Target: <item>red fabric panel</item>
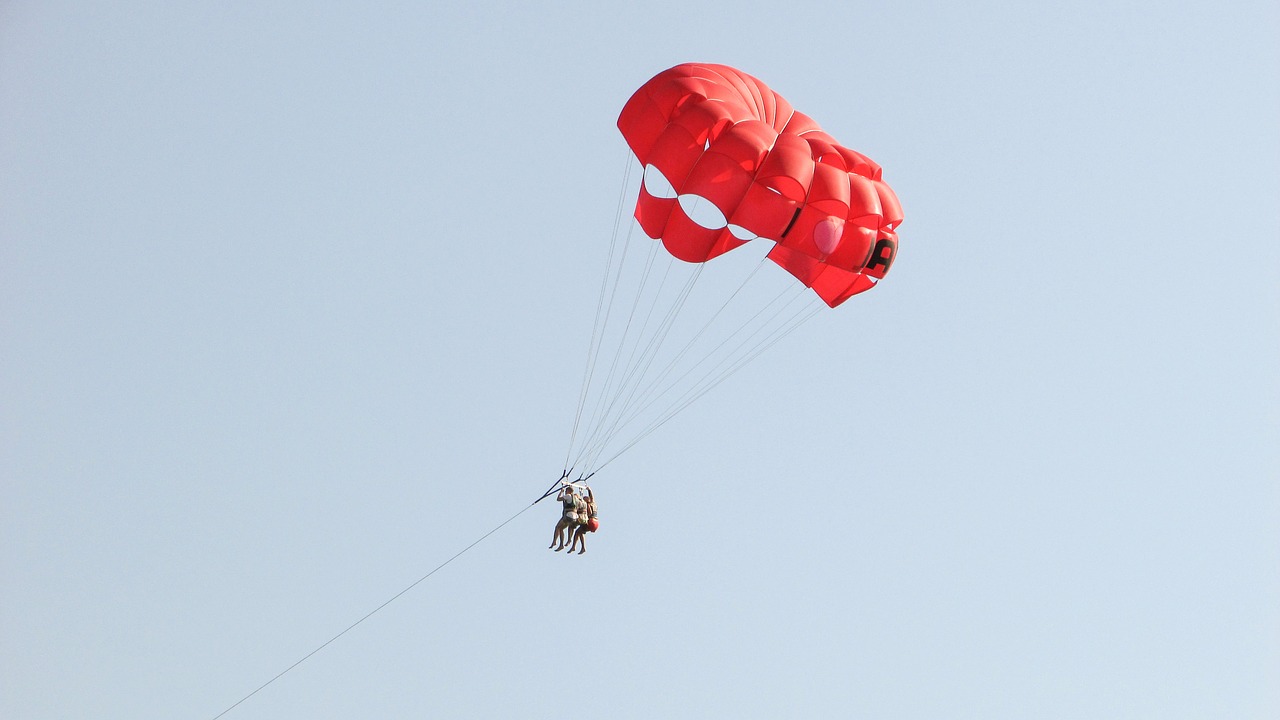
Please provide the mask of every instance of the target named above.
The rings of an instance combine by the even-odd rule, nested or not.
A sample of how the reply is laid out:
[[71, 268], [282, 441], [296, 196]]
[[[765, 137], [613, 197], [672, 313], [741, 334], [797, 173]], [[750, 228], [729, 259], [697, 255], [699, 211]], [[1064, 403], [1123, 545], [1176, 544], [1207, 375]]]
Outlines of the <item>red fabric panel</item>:
[[875, 230], [860, 226], [852, 222], [846, 222], [843, 234], [837, 247], [825, 260], [829, 265], [851, 271], [862, 268], [870, 253], [877, 234]]
[[820, 126], [811, 118], [802, 112], [794, 111], [792, 115], [788, 120], [782, 131], [783, 134], [795, 135], [800, 136], [807, 132], [820, 131]]
[[666, 118], [655, 103], [648, 96], [637, 93], [628, 102], [619, 118], [618, 125], [630, 148], [643, 165], [653, 144], [666, 128]]
[[848, 215], [850, 194], [850, 186], [849, 173], [828, 163], [816, 163], [807, 201], [812, 208], [844, 219]]
[[673, 124], [667, 125], [663, 133], [654, 143], [646, 158], [640, 158], [641, 162], [653, 165], [659, 169], [664, 177], [678, 190], [703, 151], [703, 143], [690, 135], [686, 129], [681, 126]]
[[831, 307], [835, 307], [847, 300], [852, 296], [870, 289], [876, 285], [876, 280], [863, 274], [859, 274], [855, 277], [852, 285], [832, 300], [827, 301]]
[[879, 191], [872, 181], [862, 176], [850, 173], [849, 178], [849, 205], [848, 216], [850, 220], [867, 228], [879, 229], [883, 215]]
[[703, 145], [712, 135], [716, 134], [725, 126], [734, 122], [730, 107], [723, 103], [713, 102], [689, 102], [680, 106], [673, 114], [670, 121], [672, 125], [678, 125], [686, 129], [699, 145]]
[[650, 238], [657, 239], [661, 238], [665, 229], [668, 219], [677, 203], [676, 198], [657, 198], [641, 188], [634, 215], [644, 231]]
[[789, 251], [801, 253], [819, 262], [825, 260], [824, 255], [818, 248], [813, 237], [815, 226], [827, 219], [831, 214], [816, 209], [811, 205], [801, 205], [801, 211], [779, 242], [779, 246], [785, 246]]
[[834, 307], [852, 294], [853, 285], [859, 276], [857, 273], [830, 265], [824, 265], [822, 271], [810, 286], [829, 306]]
[[729, 127], [714, 139], [708, 151], [720, 153], [737, 160], [745, 171], [755, 174], [772, 148], [777, 137], [777, 132], [763, 122], [752, 120], [737, 122]]
[[763, 184], [778, 191], [791, 200], [803, 201], [807, 195], [814, 171], [814, 162], [810, 153], [807, 143], [792, 135], [779, 135], [772, 150], [765, 159], [757, 173], [758, 180]]
[[729, 222], [747, 229], [760, 237], [772, 239], [779, 238], [795, 215], [795, 210], [801, 204], [771, 189], [757, 180], [750, 185], [742, 201], [729, 217]]
[[719, 233], [715, 242], [708, 251], [707, 259], [710, 259], [747, 243], [749, 241], [737, 239], [727, 228]]
[[903, 211], [896, 195], [889, 186], [881, 182], [876, 182], [875, 187], [883, 209], [884, 227], [891, 229], [896, 229], [903, 219]]
[[710, 200], [723, 212], [731, 213], [737, 208], [745, 193], [752, 183], [753, 174], [743, 169], [739, 163], [730, 157], [716, 152], [709, 151], [702, 154], [697, 163], [679, 190], [683, 194], [694, 194]]
[[849, 171], [863, 177], [873, 180], [880, 180], [882, 171], [881, 167], [862, 154], [839, 145], [838, 150], [844, 157]]
[[674, 257], [687, 262], [704, 262], [714, 256], [713, 252], [724, 230], [718, 229], [707, 229], [695, 223], [688, 217], [677, 202], [672, 209], [661, 236], [664, 245]]
[[768, 253], [767, 257], [793, 275], [805, 285], [810, 287], [824, 266], [817, 259], [779, 244]]

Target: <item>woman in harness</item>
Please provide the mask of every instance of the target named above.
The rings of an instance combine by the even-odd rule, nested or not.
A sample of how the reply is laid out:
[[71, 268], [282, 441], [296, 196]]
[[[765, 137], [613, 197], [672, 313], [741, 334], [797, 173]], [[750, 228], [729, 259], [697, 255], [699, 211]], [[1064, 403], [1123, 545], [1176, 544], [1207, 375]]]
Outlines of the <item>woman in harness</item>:
[[572, 485], [565, 485], [555, 498], [562, 503], [562, 516], [555, 526], [552, 543], [548, 547], [559, 551], [564, 549], [566, 542], [579, 522], [579, 513], [584, 510], [584, 502]]
[[586, 546], [585, 537], [587, 532], [595, 532], [599, 526], [596, 502], [589, 486], [586, 490], [586, 497], [584, 501], [584, 507], [579, 511], [577, 524], [571, 528], [572, 540], [569, 550], [571, 554], [581, 541], [581, 549], [578, 554], [585, 554]]

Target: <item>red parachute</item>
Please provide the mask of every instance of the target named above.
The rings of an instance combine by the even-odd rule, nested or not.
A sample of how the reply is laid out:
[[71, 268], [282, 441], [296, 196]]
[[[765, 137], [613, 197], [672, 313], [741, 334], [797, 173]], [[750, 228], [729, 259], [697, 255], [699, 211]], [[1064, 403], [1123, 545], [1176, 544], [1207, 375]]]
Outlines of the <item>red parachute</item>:
[[767, 256], [813, 290], [831, 308], [874, 286], [889, 270], [897, 251], [896, 229], [902, 219], [902, 209], [894, 192], [881, 179], [881, 167], [864, 155], [840, 145], [814, 122], [754, 77], [725, 65], [685, 63], [660, 73], [635, 92], [622, 111], [617, 125], [645, 171], [634, 217], [652, 239], [660, 239], [672, 256], [688, 262], [703, 262], [759, 237], [776, 242]]

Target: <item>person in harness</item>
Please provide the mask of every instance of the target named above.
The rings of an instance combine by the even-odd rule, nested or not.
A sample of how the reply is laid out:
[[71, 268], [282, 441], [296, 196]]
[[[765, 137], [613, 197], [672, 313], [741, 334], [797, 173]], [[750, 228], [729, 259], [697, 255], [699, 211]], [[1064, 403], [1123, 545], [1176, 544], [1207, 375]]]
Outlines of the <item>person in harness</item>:
[[595, 532], [599, 526], [597, 514], [597, 506], [591, 488], [585, 488], [586, 496], [583, 500], [583, 507], [578, 513], [578, 520], [576, 525], [571, 528], [572, 540], [569, 549], [570, 554], [581, 542], [581, 548], [577, 554], [583, 554], [586, 550], [585, 536], [589, 532]]
[[562, 504], [562, 515], [555, 526], [552, 543], [548, 547], [558, 551], [563, 550], [566, 544], [578, 524], [580, 511], [585, 511], [585, 503], [572, 485], [564, 485], [555, 498]]

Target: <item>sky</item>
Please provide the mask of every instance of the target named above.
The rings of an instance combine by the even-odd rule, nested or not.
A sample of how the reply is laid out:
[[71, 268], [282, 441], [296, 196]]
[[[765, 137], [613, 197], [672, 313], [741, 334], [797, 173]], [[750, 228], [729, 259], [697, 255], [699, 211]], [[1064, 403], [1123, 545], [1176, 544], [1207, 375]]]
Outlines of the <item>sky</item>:
[[[1273, 2], [738, 2], [564, 3], [0, 2], [0, 717], [213, 718], [513, 516], [512, 521], [223, 716], [230, 719], [388, 717], [552, 718], [579, 711], [612, 718], [1271, 718], [1280, 716], [1280, 56], [1280, 8]], [[896, 263], [882, 285], [805, 324], [593, 477], [603, 525], [581, 557], [546, 550], [559, 508], [531, 502], [562, 473], [629, 153], [614, 123], [630, 93], [663, 69], [688, 61], [724, 63], [759, 77], [843, 143], [878, 161], [905, 208]]]

